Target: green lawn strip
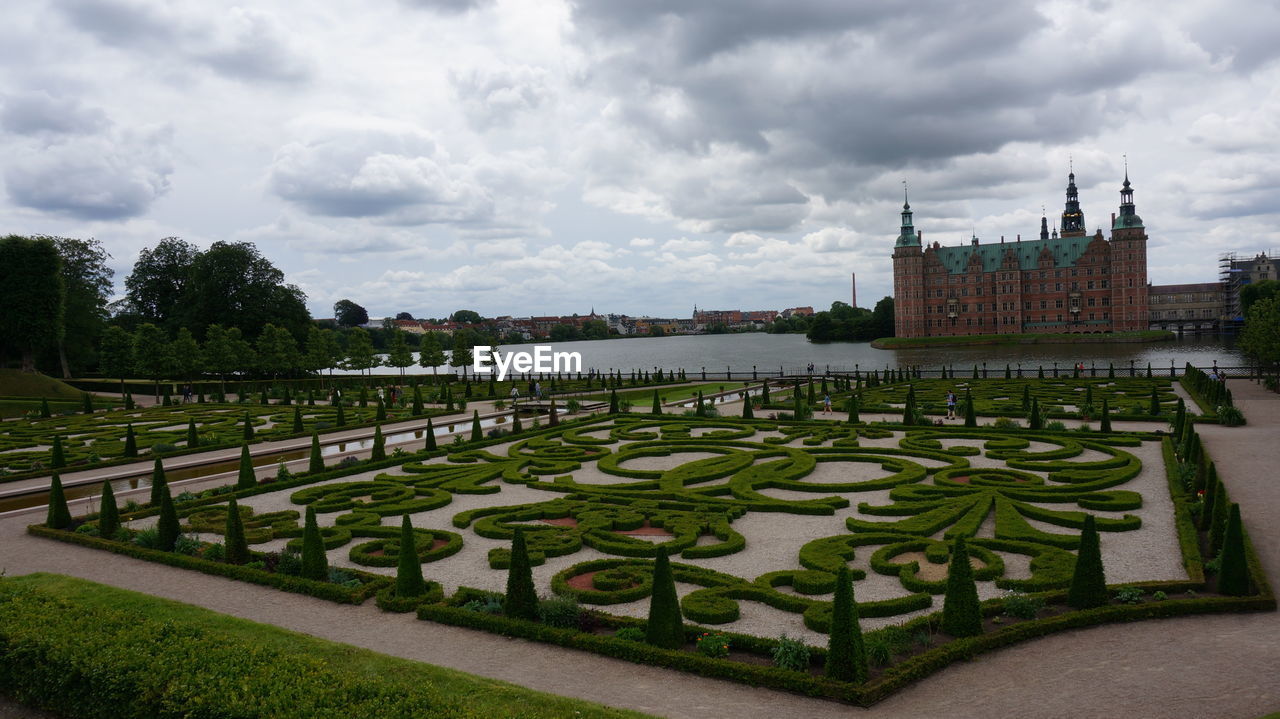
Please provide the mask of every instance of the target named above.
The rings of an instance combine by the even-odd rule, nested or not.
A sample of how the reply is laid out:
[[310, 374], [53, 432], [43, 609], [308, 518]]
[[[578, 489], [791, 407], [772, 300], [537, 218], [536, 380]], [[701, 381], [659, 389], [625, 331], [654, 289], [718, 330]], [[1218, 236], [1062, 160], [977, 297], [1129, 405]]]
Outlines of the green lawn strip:
[[[706, 396], [722, 391], [740, 390], [750, 385], [758, 384], [758, 382], [725, 381], [685, 385], [658, 390], [660, 401], [665, 403], [695, 398], [700, 390]], [[651, 404], [653, 395], [653, 388], [647, 389], [622, 391], [618, 393], [619, 401], [629, 402], [638, 407], [642, 406], [647, 407]], [[589, 395], [583, 399], [597, 401], [609, 401], [611, 395], [607, 393]]]
[[[1070, 371], [1059, 370], [1063, 376], [1036, 378], [1036, 370], [1030, 370], [1032, 377], [1004, 379], [1003, 368], [989, 368], [988, 378], [972, 378], [972, 369], [956, 368], [957, 377], [916, 379], [905, 382], [863, 388], [852, 393], [860, 395], [859, 410], [866, 412], [902, 412], [909, 388], [914, 388], [918, 407], [928, 415], [944, 414], [946, 410], [945, 398], [948, 391], [955, 391], [958, 401], [957, 416], [962, 416], [966, 393], [972, 396], [977, 415], [985, 416], [1026, 417], [1022, 402], [1025, 386], [1028, 397], [1037, 400], [1041, 411], [1051, 418], [1080, 417], [1090, 395], [1092, 399], [1091, 421], [1099, 420], [1104, 398], [1109, 402], [1109, 411], [1113, 419], [1143, 419], [1169, 422], [1175, 414], [1178, 398], [1168, 378], [1128, 377], [1107, 377], [1107, 368], [1099, 368], [1097, 377], [1072, 377]], [[1162, 414], [1149, 414], [1151, 391], [1155, 389]], [[833, 396], [833, 403], [839, 408], [851, 392], [842, 392]]]
[[[489, 717], [642, 717], [647, 715], [539, 692], [508, 683], [416, 661], [407, 660], [290, 631], [278, 627], [220, 614], [203, 608], [61, 575], [41, 573], [4, 579], [0, 586], [29, 589], [70, 602], [73, 608], [132, 614], [140, 625], [175, 626], [167, 631], [175, 638], [190, 632], [209, 632], [226, 641], [244, 646], [247, 652], [269, 651], [297, 661], [324, 661], [328, 669], [371, 689], [383, 689], [391, 696], [426, 690], [434, 691], [444, 703], [462, 707], [464, 716]], [[216, 706], [219, 696], [207, 696], [203, 700]], [[195, 657], [191, 671], [204, 670]], [[385, 716], [401, 716], [390, 705]], [[7, 592], [0, 590], [0, 603]]]
[[79, 401], [82, 391], [54, 378], [40, 374], [28, 373], [12, 369], [0, 369], [0, 397], [22, 397], [58, 399]]

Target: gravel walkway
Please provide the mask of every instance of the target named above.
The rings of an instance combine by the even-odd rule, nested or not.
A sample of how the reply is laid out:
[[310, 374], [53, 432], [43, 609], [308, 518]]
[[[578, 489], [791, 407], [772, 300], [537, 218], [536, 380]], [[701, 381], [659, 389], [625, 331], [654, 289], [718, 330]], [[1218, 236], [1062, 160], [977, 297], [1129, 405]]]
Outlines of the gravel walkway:
[[[1072, 631], [996, 652], [948, 668], [868, 710], [656, 669], [572, 651], [417, 621], [410, 616], [383, 614], [370, 603], [361, 607], [344, 606], [31, 537], [22, 530], [42, 517], [36, 512], [0, 518], [0, 568], [11, 574], [50, 570], [191, 603], [214, 610], [384, 652], [501, 679], [542, 690], [671, 717], [993, 717], [1090, 717], [1099, 716], [1252, 718], [1280, 708], [1280, 685], [1274, 674], [1280, 663], [1280, 613], [1195, 617]], [[1200, 427], [1234, 498], [1245, 508], [1244, 520], [1273, 583], [1280, 577], [1280, 493], [1274, 475], [1280, 461], [1280, 398], [1244, 381], [1231, 381], [1231, 390], [1251, 423], [1241, 428]], [[0, 700], [0, 716], [10, 709]]]

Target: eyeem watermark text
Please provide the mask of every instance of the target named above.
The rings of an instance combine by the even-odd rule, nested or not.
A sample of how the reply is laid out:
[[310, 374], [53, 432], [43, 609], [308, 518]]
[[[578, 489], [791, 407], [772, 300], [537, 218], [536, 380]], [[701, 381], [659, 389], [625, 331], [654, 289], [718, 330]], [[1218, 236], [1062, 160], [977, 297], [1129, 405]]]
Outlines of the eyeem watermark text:
[[535, 345], [533, 353], [521, 352], [497, 353], [492, 346], [477, 346], [473, 348], [473, 372], [478, 373], [491, 373], [496, 366], [498, 381], [504, 381], [509, 371], [520, 373], [582, 372], [582, 360], [580, 352], [553, 352], [549, 345]]

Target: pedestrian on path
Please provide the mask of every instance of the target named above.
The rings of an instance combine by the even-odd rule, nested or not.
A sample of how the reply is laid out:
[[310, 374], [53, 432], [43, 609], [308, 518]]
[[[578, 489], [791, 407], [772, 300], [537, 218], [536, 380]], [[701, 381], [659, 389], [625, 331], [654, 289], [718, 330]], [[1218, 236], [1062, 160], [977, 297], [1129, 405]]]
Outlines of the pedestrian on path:
[[955, 410], [956, 412], [957, 397], [953, 389], [949, 389], [946, 396], [947, 412], [947, 419], [955, 419], [956, 417]]
[[830, 414], [831, 410], [831, 399], [829, 394], [824, 394], [822, 401], [823, 403], [823, 410], [824, 414]]

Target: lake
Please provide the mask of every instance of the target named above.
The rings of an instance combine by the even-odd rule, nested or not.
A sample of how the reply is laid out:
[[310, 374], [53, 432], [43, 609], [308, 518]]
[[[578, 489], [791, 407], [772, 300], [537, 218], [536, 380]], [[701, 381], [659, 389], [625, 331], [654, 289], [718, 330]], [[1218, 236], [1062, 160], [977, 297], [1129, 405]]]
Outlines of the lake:
[[[811, 361], [817, 369], [845, 370], [908, 366], [935, 368], [945, 364], [961, 369], [986, 363], [990, 371], [1002, 370], [1005, 364], [1033, 369], [1038, 366], [1067, 368], [1079, 362], [1104, 368], [1113, 362], [1117, 368], [1128, 367], [1131, 360], [1136, 367], [1168, 367], [1171, 362], [1179, 369], [1188, 362], [1204, 368], [1216, 363], [1223, 368], [1248, 364], [1231, 337], [1199, 336], [1154, 343], [937, 347], [890, 350], [873, 349], [869, 343], [813, 344], [799, 334], [774, 335], [761, 333], [738, 334], [624, 338], [607, 340], [566, 342], [550, 344], [556, 352], [581, 352], [584, 370], [684, 369], [691, 374], [705, 367], [708, 372], [750, 371], [754, 365], [762, 372], [800, 372]], [[535, 344], [500, 345], [500, 353], [533, 351]], [[409, 367], [408, 373], [430, 373], [429, 368]], [[355, 374], [337, 369], [334, 374]]]

